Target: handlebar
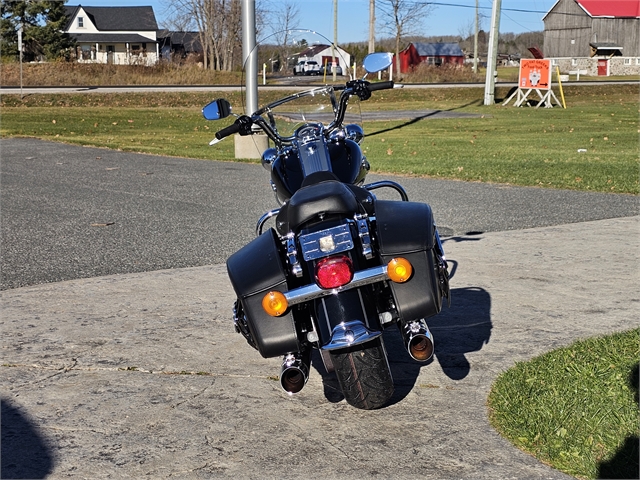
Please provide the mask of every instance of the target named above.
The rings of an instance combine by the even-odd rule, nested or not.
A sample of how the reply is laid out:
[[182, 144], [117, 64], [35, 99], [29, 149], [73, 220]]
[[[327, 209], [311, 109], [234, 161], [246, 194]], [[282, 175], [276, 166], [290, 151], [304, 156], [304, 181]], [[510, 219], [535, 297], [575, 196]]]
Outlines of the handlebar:
[[383, 81], [385, 82], [371, 83], [368, 86], [369, 91], [373, 91], [386, 89], [390, 89], [394, 88], [394, 82], [392, 81]]
[[216, 139], [221, 140], [226, 137], [234, 134], [239, 132], [241, 127], [240, 128], [240, 124], [236, 122], [238, 121], [235, 122], [229, 126], [222, 129], [215, 134]]
[[[265, 112], [269, 113], [271, 109], [295, 98], [300, 98], [309, 92], [301, 92], [272, 103], [258, 110], [250, 116], [242, 115], [236, 119], [234, 123], [222, 129], [215, 134], [215, 139], [210, 144], [214, 144], [231, 135], [238, 133], [241, 135], [248, 135], [252, 134], [252, 126], [256, 124], [277, 144], [284, 142], [293, 140], [293, 138], [285, 137], [280, 137], [262, 117]], [[346, 86], [332, 87], [336, 91], [342, 91], [335, 112], [334, 122], [327, 126], [326, 132], [330, 132], [341, 125], [345, 115], [349, 97], [356, 94], [361, 100], [367, 100], [373, 91], [388, 89], [394, 89], [394, 81], [387, 81], [372, 83], [362, 80], [354, 80], [347, 82]]]

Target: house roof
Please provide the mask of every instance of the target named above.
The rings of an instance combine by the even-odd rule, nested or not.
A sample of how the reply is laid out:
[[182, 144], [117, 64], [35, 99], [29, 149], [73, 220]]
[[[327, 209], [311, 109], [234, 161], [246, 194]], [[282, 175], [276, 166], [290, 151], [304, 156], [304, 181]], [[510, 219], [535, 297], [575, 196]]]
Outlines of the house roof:
[[171, 31], [164, 29], [157, 31], [157, 37], [162, 44], [165, 45], [169, 44], [175, 46], [180, 45], [188, 52], [202, 52], [202, 47], [200, 39], [199, 32], [192, 31], [186, 32]]
[[154, 12], [152, 6], [108, 7], [85, 7], [81, 5], [74, 6], [65, 6], [65, 12], [69, 20], [66, 27], [67, 31], [81, 6], [97, 29], [101, 31], [156, 31], [158, 28]]
[[79, 34], [71, 33], [70, 36], [80, 43], [100, 43], [104, 44], [125, 43], [149, 43], [154, 44], [159, 42], [156, 41], [138, 34], [120, 34], [98, 33]]
[[418, 55], [422, 57], [465, 56], [458, 43], [428, 43], [414, 42], [413, 45], [418, 53]]
[[[640, 0], [618, 0], [614, 1], [610, 0], [572, 0], [591, 17], [626, 18], [640, 18]], [[557, 0], [555, 4], [551, 8], [544, 16], [543, 20], [550, 14], [561, 0]]]
[[310, 57], [312, 57], [325, 50], [331, 47], [328, 45], [321, 44], [317, 44], [309, 47], [300, 53], [299, 56]]

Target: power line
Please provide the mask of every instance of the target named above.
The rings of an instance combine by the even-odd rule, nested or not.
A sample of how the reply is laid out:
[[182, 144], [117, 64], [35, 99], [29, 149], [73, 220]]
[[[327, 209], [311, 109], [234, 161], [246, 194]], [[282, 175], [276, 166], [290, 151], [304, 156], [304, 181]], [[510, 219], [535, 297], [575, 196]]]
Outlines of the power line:
[[[475, 9], [475, 5], [469, 5], [459, 4], [440, 2], [413, 2], [419, 4], [424, 4], [440, 6], [447, 6], [465, 8], [470, 8]], [[546, 11], [530, 10], [523, 9], [505, 8], [501, 8], [501, 11], [510, 11], [524, 13], [537, 13], [546, 14]], [[491, 10], [493, 7], [489, 7], [480, 6], [479, 9]]]

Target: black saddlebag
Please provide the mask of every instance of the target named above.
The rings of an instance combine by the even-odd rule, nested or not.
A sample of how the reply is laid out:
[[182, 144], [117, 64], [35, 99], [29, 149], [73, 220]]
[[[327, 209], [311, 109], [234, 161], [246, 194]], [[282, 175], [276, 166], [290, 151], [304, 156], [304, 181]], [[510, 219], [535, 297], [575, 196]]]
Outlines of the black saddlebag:
[[406, 321], [433, 316], [441, 310], [442, 300], [438, 266], [435, 253], [435, 224], [430, 206], [425, 203], [377, 200], [375, 205], [376, 231], [381, 256], [385, 262], [399, 256], [406, 258], [413, 265], [413, 274], [409, 281], [402, 283], [389, 282], [400, 318]]
[[243, 309], [250, 333], [261, 355], [266, 358], [282, 355], [292, 352], [296, 352], [301, 349], [296, 330], [292, 313], [290, 312], [278, 317], [272, 317], [264, 311], [261, 304], [264, 295], [271, 290], [278, 290], [282, 292], [288, 291], [285, 272], [279, 252], [279, 243], [274, 230], [270, 229], [229, 257], [227, 261], [227, 269], [230, 280]]

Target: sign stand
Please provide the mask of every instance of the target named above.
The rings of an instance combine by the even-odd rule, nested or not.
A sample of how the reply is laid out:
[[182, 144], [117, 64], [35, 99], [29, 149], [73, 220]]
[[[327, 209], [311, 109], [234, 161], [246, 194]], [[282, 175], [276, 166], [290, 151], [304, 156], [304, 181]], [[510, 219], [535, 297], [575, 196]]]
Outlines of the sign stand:
[[540, 99], [535, 108], [539, 108], [541, 105], [547, 108], [553, 108], [553, 99], [559, 107], [562, 105], [557, 98], [551, 88], [551, 71], [549, 59], [523, 59], [520, 64], [519, 83], [518, 89], [502, 103], [506, 106], [513, 98], [517, 96], [514, 106], [519, 107], [526, 103], [528, 106], [528, 97], [534, 90]]

